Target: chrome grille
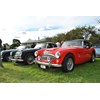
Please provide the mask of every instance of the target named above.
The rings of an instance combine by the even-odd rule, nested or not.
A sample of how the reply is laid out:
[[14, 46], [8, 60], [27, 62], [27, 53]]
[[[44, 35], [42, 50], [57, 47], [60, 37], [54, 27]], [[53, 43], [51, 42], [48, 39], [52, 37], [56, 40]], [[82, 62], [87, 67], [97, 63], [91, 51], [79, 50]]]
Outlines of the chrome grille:
[[44, 55], [40, 58], [43, 60], [49, 60], [47, 59], [51, 60], [54, 60], [55, 58], [55, 56], [53, 55]]

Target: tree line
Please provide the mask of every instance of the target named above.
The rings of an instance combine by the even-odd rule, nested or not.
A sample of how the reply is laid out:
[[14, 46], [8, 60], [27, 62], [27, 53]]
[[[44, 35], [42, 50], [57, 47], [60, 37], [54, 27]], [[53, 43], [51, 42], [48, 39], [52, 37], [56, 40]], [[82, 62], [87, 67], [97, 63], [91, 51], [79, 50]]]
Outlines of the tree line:
[[[89, 40], [93, 45], [100, 44], [100, 31], [98, 34], [97, 29], [93, 26], [83, 26], [81, 27], [77, 27], [73, 29], [68, 32], [58, 34], [52, 37], [46, 37], [45, 36], [44, 41], [49, 42], [56, 42], [54, 43], [58, 42], [62, 43], [60, 42], [70, 40], [77, 39], [82, 39], [85, 37], [82, 37], [88, 33], [89, 34], [91, 34], [91, 36]], [[3, 48], [5, 49], [5, 45], [10, 47], [8, 48], [11, 49], [18, 47], [18, 45], [19, 47], [21, 43], [20, 40], [16, 39], [14, 39], [13, 38], [12, 43], [11, 45], [7, 44], [9, 43], [3, 44]], [[2, 40], [0, 40], [1, 42], [2, 44]]]
[[57, 34], [56, 36], [52, 37], [47, 37], [46, 36], [45, 41], [57, 42], [58, 41], [59, 42], [68, 40], [79, 39], [83, 39], [84, 38], [83, 35], [87, 33], [90, 34], [91, 34], [91, 36], [89, 40], [92, 44], [93, 42], [93, 45], [100, 44], [100, 33], [98, 33], [96, 28], [93, 26], [87, 26], [89, 27], [85, 26], [81, 26], [83, 27], [76, 27], [76, 28], [71, 30], [68, 32]]

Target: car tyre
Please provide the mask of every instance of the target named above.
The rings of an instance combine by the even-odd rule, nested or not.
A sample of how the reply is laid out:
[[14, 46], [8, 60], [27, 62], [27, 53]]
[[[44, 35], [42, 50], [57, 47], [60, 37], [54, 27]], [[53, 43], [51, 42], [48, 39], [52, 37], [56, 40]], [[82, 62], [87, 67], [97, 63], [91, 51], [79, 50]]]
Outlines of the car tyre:
[[63, 72], [69, 72], [73, 71], [75, 63], [74, 65], [74, 58], [72, 54], [70, 54], [66, 56], [63, 62], [62, 69]]
[[92, 64], [95, 60], [95, 58], [96, 58], [94, 53], [92, 53], [90, 62], [92, 62]]
[[5, 55], [4, 60], [5, 61], [7, 62], [12, 60], [10, 60], [10, 55], [9, 54]]
[[35, 59], [33, 55], [34, 54], [28, 54], [25, 56], [24, 63], [28, 65], [32, 65], [34, 63]]

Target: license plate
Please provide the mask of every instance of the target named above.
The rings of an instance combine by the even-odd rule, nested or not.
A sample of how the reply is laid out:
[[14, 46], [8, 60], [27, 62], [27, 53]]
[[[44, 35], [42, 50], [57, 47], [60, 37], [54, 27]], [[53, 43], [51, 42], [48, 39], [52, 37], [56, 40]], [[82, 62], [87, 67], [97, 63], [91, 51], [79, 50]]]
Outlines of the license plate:
[[46, 66], [44, 65], [40, 65], [41, 68], [46, 69]]

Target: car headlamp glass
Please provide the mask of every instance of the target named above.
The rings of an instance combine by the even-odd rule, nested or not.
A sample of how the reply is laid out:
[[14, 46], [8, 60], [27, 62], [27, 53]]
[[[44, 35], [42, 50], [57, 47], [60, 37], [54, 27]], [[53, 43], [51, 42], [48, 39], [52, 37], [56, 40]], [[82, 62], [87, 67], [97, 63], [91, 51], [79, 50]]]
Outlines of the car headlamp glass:
[[22, 54], [22, 52], [16, 52], [16, 55], [21, 56]]
[[10, 55], [12, 55], [12, 52], [10, 52]]
[[56, 52], [55, 55], [56, 58], [60, 58], [61, 55], [60, 52]]
[[3, 51], [1, 51], [0, 54], [1, 56], [3, 53]]
[[36, 58], [37, 55], [38, 57], [38, 52], [36, 50], [34, 54]]

